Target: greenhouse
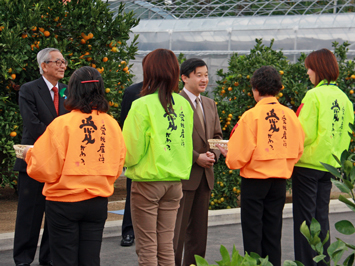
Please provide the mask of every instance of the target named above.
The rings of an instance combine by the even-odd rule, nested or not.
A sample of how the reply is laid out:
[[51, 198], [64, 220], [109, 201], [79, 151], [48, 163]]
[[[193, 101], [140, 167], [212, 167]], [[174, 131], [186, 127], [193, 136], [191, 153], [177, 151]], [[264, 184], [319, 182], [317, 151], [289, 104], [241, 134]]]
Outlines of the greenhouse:
[[208, 65], [211, 73], [209, 86], [215, 86], [215, 72], [219, 69], [226, 69], [228, 65], [228, 60], [233, 53], [248, 54], [255, 44], [255, 39], [262, 39], [265, 45], [269, 45], [271, 40], [274, 39], [273, 49], [282, 50], [291, 62], [295, 62], [301, 53], [308, 53], [314, 50], [322, 48], [332, 49], [332, 42], [342, 43], [346, 41], [350, 43], [348, 56], [355, 56], [355, 24], [354, 1], [291, 1], [224, 1], [220, 0], [202, 1], [183, 0], [147, 1], [110, 1], [111, 10], [115, 11], [121, 2], [125, 3], [126, 12], [132, 11], [141, 19], [139, 25], [132, 30], [134, 34], [139, 34], [138, 43], [138, 53], [132, 69], [136, 76], [136, 81], [142, 80], [141, 62], [143, 57], [152, 50], [159, 48], [171, 49], [177, 55], [183, 53], [187, 58], [195, 56], [204, 59]]

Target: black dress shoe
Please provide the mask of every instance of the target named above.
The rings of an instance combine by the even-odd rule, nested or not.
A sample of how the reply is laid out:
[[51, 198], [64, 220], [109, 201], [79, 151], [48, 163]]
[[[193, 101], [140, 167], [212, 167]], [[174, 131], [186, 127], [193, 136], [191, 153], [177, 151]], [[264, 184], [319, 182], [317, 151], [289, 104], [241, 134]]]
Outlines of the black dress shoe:
[[132, 246], [134, 242], [134, 236], [130, 235], [125, 235], [127, 236], [123, 236], [121, 242], [121, 246]]

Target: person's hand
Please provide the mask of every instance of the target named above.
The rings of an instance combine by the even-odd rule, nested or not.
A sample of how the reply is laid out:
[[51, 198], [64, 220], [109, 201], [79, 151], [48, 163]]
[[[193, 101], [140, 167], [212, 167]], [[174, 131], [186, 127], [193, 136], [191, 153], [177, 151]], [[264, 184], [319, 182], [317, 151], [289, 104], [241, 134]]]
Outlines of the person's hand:
[[[214, 159], [214, 155], [212, 158], [210, 154], [208, 155], [206, 154], [211, 152], [208, 152], [206, 153], [203, 153], [199, 154], [199, 156], [196, 161], [197, 164], [202, 167], [206, 168], [210, 168], [214, 164], [215, 160]], [[212, 154], [213, 156], [213, 153]]]
[[26, 147], [23, 152], [23, 157], [25, 161], [26, 155], [28, 151], [31, 147]]
[[207, 151], [206, 154], [209, 158], [211, 158], [215, 161], [216, 158], [214, 153], [209, 151]]
[[221, 152], [224, 157], [226, 157], [228, 152], [228, 150], [227, 150], [218, 144], [216, 144], [216, 145]]

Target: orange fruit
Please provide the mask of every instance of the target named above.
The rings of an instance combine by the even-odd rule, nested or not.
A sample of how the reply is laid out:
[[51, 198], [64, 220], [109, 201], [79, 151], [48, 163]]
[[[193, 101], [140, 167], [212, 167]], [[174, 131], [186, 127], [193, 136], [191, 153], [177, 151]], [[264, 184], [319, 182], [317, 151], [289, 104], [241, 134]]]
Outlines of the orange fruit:
[[350, 92], [350, 94], [354, 94], [354, 90], [350, 90], [349, 94]]
[[110, 88], [106, 88], [105, 92], [108, 93], [110, 92]]
[[232, 91], [232, 87], [228, 87], [228, 91]]
[[9, 68], [8, 71], [8, 73], [11, 73], [12, 72], [12, 68]]
[[49, 37], [50, 36], [50, 32], [48, 31], [44, 31], [44, 35], [45, 37]]
[[284, 94], [280, 92], [278, 95], [280, 97], [284, 96], [282, 95]]
[[81, 39], [80, 43], [83, 44], [87, 43], [86, 42], [86, 40], [85, 39]]
[[103, 62], [107, 62], [108, 60], [107, 56], [106, 58], [105, 56], [102, 60]]
[[125, 67], [124, 69], [123, 67], [123, 71], [126, 71], [124, 72], [128, 71], [128, 67]]
[[250, 76], [248, 75], [245, 77], [248, 79], [250, 79]]
[[96, 65], [95, 64], [91, 64], [91, 67], [96, 68]]
[[28, 35], [27, 34], [23, 34], [20, 36], [24, 39], [28, 37]]
[[58, 37], [58, 35], [53, 36], [57, 39]]
[[84, 56], [85, 55], [89, 55], [90, 53], [89, 52], [85, 52]]
[[40, 27], [39, 30], [39, 31], [44, 32], [45, 30], [45, 29]]
[[0, 30], [1, 32], [4, 28], [4, 26], [0, 26]]
[[351, 75], [351, 78], [354, 79], [355, 79], [355, 75]]
[[225, 90], [223, 90], [222, 89], [221, 94], [224, 94], [225, 92]]
[[240, 83], [236, 82], [235, 81], [234, 86], [238, 86], [239, 84]]
[[57, 17], [53, 19], [55, 20], [53, 21], [58, 22], [59, 21], [59, 17]]
[[89, 57], [86, 59], [88, 62], [92, 61], [92, 59], [93, 58]]
[[285, 72], [281, 70], [279, 71], [280, 75], [283, 75], [284, 73]]
[[88, 36], [89, 39], [91, 39], [95, 36], [91, 33], [89, 33]]
[[14, 79], [16, 79], [16, 74], [11, 74], [11, 78]]
[[116, 47], [112, 47], [111, 51], [114, 52], [118, 52], [118, 48]]
[[115, 102], [114, 107], [118, 107], [118, 103], [116, 103]]
[[121, 61], [121, 65], [126, 64], [126, 61]]
[[14, 131], [10, 133], [11, 138], [12, 137], [14, 137], [18, 134]]

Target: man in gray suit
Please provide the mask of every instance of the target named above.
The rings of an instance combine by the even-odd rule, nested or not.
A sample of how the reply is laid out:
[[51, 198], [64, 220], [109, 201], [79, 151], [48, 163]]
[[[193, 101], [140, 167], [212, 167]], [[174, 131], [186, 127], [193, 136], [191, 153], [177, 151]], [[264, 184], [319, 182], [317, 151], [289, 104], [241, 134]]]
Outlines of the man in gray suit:
[[[210, 150], [208, 139], [222, 139], [222, 134], [219, 117], [215, 103], [212, 99], [199, 95], [206, 90], [208, 83], [208, 69], [206, 64], [202, 59], [192, 58], [185, 61], [181, 66], [180, 72], [182, 80], [184, 84], [184, 88], [180, 94], [189, 101], [194, 111], [193, 148], [193, 164], [189, 180], [182, 180], [183, 197], [180, 202], [175, 230], [174, 241], [175, 262], [176, 266], [181, 266], [182, 260], [184, 266], [189, 266], [196, 263], [194, 257], [195, 254], [205, 257], [207, 237], [208, 210], [211, 191], [214, 185], [214, 178], [213, 165], [219, 157], [221, 151], [217, 150]], [[184, 249], [184, 258], [181, 257]]]
[[[37, 59], [42, 76], [38, 79], [22, 85], [19, 94], [19, 105], [21, 114], [23, 121], [23, 131], [21, 144], [33, 145], [38, 138], [42, 135], [48, 125], [58, 116], [67, 113], [63, 105], [66, 86], [58, 81], [63, 78], [67, 66], [67, 62], [63, 57], [59, 50], [54, 48], [46, 48], [37, 53]], [[26, 171], [27, 165], [25, 161], [21, 159], [17, 159], [14, 167], [14, 171], [19, 171], [18, 180], [18, 204], [14, 242], [13, 257], [16, 265], [27, 266], [31, 264], [34, 259], [45, 208], [45, 198], [42, 194], [43, 184], [29, 177]], [[40, 247], [39, 260], [40, 265], [52, 265], [50, 257], [48, 233], [46, 222], [45, 225]]]

